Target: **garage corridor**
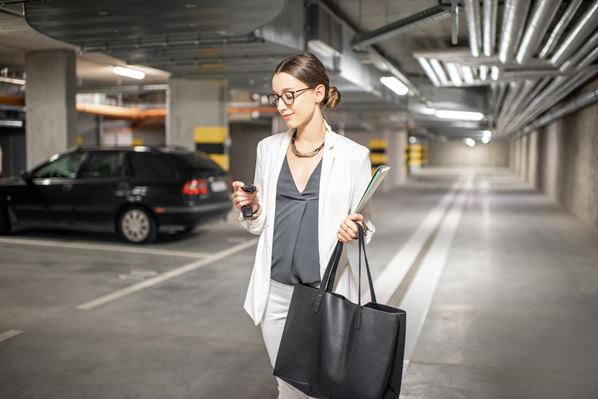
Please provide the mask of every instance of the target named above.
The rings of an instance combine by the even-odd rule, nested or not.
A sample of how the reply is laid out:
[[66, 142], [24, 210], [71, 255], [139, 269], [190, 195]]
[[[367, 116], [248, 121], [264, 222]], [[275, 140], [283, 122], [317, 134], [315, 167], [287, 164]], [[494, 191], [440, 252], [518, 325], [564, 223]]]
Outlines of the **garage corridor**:
[[[407, 184], [378, 195], [374, 201], [375, 240], [366, 247], [378, 294], [408, 312], [408, 328], [402, 398], [595, 398], [598, 392], [598, 319], [594, 316], [598, 303], [598, 233], [504, 168], [428, 168], [413, 174]], [[260, 333], [242, 307], [256, 246], [256, 239], [239, 226], [234, 210], [226, 221], [205, 225], [186, 235], [162, 236], [156, 243], [140, 247], [122, 244], [111, 235], [90, 235], [41, 230], [25, 230], [0, 239], [0, 390], [5, 398], [214, 398], [275, 399], [277, 390]], [[355, 243], [350, 244], [351, 262], [356, 273]]]

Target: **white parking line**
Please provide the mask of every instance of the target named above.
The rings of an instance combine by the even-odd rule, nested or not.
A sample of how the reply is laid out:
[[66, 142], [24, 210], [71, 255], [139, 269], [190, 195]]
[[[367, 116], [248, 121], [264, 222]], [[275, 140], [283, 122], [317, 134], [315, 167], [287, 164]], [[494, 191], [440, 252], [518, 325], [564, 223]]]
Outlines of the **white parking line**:
[[405, 359], [410, 360], [414, 351], [416, 343], [426, 318], [437, 286], [445, 265], [458, 226], [467, 200], [468, 192], [471, 188], [472, 176], [470, 176], [464, 190], [458, 196], [442, 224], [438, 233], [420, 265], [399, 306], [407, 312], [409, 319], [406, 330]]
[[189, 251], [182, 251], [140, 247], [132, 247], [119, 245], [99, 244], [94, 244], [66, 241], [58, 241], [35, 239], [0, 238], [0, 243], [11, 244], [49, 247], [76, 249], [117, 252], [140, 254], [181, 257], [194, 258], [206, 258], [212, 255], [205, 253]]
[[9, 330], [5, 332], [0, 334], [0, 342], [5, 341], [9, 339], [19, 335], [23, 333], [23, 331], [15, 330]]
[[[438, 227], [447, 210], [453, 202], [456, 193], [463, 183], [463, 176], [452, 185], [449, 192], [443, 196], [437, 205], [426, 217], [417, 229], [403, 246], [393, 257], [389, 263], [377, 277], [374, 284], [378, 302], [388, 304], [411, 268], [430, 236]], [[365, 294], [369, 300], [369, 293], [367, 293]]]
[[250, 247], [257, 243], [258, 239], [252, 239], [215, 254], [209, 255], [209, 257], [187, 264], [154, 277], [140, 282], [102, 297], [87, 302], [77, 306], [76, 309], [81, 310], [89, 310], [124, 297], [181, 275], [207, 265]]

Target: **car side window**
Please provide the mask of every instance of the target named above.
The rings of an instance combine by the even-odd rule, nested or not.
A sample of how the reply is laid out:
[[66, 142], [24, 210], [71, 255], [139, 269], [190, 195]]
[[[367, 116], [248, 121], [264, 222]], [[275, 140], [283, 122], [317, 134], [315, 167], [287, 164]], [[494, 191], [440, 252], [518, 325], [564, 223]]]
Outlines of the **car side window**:
[[67, 178], [74, 179], [77, 175], [84, 153], [78, 152], [76, 153], [66, 154], [36, 170], [33, 174], [33, 178]]
[[90, 152], [83, 163], [79, 172], [78, 177], [87, 179], [92, 178], [117, 178], [121, 176], [123, 166], [121, 154], [117, 152], [98, 151], [100, 152]]
[[176, 173], [168, 157], [159, 154], [137, 153], [129, 153], [129, 162], [133, 179], [138, 180], [171, 180], [176, 178]]

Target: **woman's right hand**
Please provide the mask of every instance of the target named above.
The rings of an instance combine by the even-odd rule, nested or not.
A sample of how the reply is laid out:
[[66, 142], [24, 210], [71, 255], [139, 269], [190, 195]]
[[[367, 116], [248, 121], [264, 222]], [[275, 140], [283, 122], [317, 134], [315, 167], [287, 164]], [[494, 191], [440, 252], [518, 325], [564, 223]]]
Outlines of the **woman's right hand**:
[[254, 193], [245, 192], [242, 188], [244, 185], [244, 183], [240, 181], [235, 181], [232, 183], [233, 191], [232, 197], [234, 206], [240, 210], [246, 205], [250, 204], [254, 212], [258, 211], [259, 203], [257, 195], [261, 188], [257, 187]]

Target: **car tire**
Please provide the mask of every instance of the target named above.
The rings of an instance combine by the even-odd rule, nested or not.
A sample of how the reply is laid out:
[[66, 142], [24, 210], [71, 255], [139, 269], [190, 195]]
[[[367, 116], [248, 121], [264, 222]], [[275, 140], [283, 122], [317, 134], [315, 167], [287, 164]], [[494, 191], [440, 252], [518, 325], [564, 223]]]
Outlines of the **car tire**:
[[7, 209], [3, 207], [0, 207], [0, 234], [6, 234], [10, 233], [11, 229], [11, 224], [8, 213]]
[[142, 207], [127, 207], [120, 214], [117, 221], [117, 231], [120, 237], [127, 242], [135, 244], [144, 244], [154, 242], [157, 236], [158, 227], [154, 217], [148, 210]]

